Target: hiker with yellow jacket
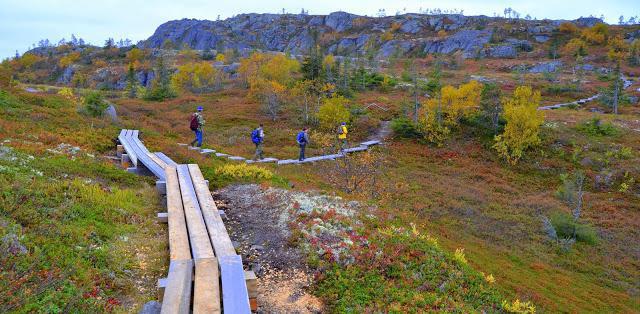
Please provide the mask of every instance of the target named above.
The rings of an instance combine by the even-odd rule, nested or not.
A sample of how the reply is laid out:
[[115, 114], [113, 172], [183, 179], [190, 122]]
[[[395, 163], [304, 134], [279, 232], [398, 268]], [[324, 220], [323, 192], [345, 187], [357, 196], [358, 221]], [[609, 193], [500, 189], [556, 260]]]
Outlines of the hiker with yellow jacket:
[[346, 122], [342, 122], [338, 129], [338, 139], [340, 143], [340, 151], [344, 151], [348, 146], [347, 138], [348, 130], [346, 124]]

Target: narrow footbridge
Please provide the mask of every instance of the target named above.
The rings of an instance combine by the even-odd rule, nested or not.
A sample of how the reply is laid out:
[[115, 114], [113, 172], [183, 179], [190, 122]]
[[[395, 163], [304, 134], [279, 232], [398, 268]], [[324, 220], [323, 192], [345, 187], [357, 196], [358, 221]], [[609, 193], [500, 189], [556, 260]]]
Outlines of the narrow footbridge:
[[117, 151], [122, 163], [129, 172], [157, 177], [156, 187], [162, 195], [166, 195], [167, 212], [158, 214], [158, 220], [168, 223], [169, 245], [170, 255], [168, 277], [159, 280], [159, 298], [162, 304], [161, 313], [249, 313], [256, 308], [256, 278], [253, 272], [244, 271], [241, 256], [237, 254], [222, 220], [221, 213], [217, 208], [206, 182], [197, 164], [178, 164], [161, 152], [151, 153], [139, 139], [139, 130], [122, 130], [118, 138], [120, 144]]

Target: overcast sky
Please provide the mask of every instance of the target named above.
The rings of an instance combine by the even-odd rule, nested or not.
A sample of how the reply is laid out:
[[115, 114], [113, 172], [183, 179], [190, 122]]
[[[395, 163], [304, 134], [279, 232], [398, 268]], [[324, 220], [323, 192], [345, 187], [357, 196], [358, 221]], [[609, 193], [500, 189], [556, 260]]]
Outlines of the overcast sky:
[[158, 25], [167, 21], [184, 18], [215, 19], [219, 16], [223, 19], [241, 13], [280, 13], [283, 8], [290, 13], [299, 13], [303, 7], [311, 14], [325, 14], [335, 11], [345, 11], [362, 15], [375, 15], [379, 9], [384, 9], [389, 16], [398, 12], [417, 12], [421, 9], [434, 8], [464, 10], [464, 15], [472, 15], [502, 13], [504, 8], [511, 7], [523, 16], [528, 14], [536, 18], [569, 19], [592, 15], [597, 16], [604, 15], [608, 23], [617, 23], [620, 14], [626, 17], [640, 15], [640, 0], [542, 0], [530, 1], [463, 0], [433, 1], [401, 0], [390, 1], [386, 0], [316, 0], [312, 1], [296, 0], [275, 1], [235, 0], [186, 0], [182, 1], [162, 0], [149, 1], [135, 0], [106, 0], [98, 1], [84, 0], [0, 0], [0, 58], [13, 56], [17, 49], [21, 54], [44, 37], [56, 42], [63, 37], [69, 39], [72, 33], [91, 43], [102, 45], [106, 38], [128, 38], [136, 42], [150, 36]]

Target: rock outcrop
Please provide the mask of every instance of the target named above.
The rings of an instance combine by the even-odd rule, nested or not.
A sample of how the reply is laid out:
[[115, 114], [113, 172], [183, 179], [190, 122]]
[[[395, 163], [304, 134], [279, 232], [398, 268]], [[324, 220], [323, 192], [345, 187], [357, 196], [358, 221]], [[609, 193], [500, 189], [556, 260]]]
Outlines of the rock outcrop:
[[[287, 52], [295, 55], [304, 54], [317, 43], [327, 52], [338, 55], [357, 55], [373, 49], [377, 57], [384, 58], [397, 54], [417, 54], [436, 53], [447, 54], [459, 51], [466, 57], [478, 57], [515, 58], [519, 52], [534, 50], [533, 42], [511, 38], [494, 43], [493, 47], [485, 47], [490, 41], [493, 27], [499, 27], [505, 19], [482, 16], [466, 16], [458, 14], [442, 14], [438, 15], [408, 14], [385, 17], [360, 16], [344, 12], [335, 12], [328, 15], [284, 14], [241, 14], [225, 20], [214, 21], [187, 19], [172, 21], [160, 25], [152, 36], [139, 44], [145, 48], [180, 47], [185, 45], [197, 50], [214, 49], [220, 51], [231, 49], [246, 51], [257, 49], [272, 51]], [[535, 21], [523, 21], [525, 25], [517, 32], [528, 33], [535, 42], [546, 42], [562, 21], [541, 20]], [[589, 26], [602, 21], [596, 18], [582, 18], [573, 22], [579, 25]]]

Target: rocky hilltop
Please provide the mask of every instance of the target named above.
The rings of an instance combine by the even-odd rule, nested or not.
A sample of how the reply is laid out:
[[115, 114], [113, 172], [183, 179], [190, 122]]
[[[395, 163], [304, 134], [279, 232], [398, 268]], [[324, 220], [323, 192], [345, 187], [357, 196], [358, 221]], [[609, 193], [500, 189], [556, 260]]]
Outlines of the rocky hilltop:
[[[459, 51], [466, 57], [515, 58], [520, 51], [532, 51], [535, 42], [541, 43], [550, 39], [552, 34], [564, 20], [529, 20], [479, 16], [467, 16], [456, 14], [429, 15], [421, 14], [408, 14], [385, 17], [374, 17], [360, 16], [344, 12], [335, 12], [328, 15], [280, 14], [243, 14], [224, 20], [216, 21], [188, 19], [170, 21], [160, 25], [152, 36], [139, 44], [145, 48], [179, 47], [188, 46], [197, 50], [214, 49], [220, 51], [231, 49], [243, 50], [256, 49], [304, 54], [316, 43], [328, 53], [339, 55], [355, 55], [372, 54], [379, 58], [394, 56], [423, 55], [430, 53], [440, 53], [447, 54]], [[579, 26], [591, 26], [603, 21], [590, 17], [572, 21]]]

